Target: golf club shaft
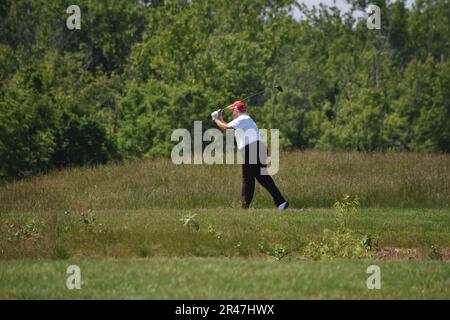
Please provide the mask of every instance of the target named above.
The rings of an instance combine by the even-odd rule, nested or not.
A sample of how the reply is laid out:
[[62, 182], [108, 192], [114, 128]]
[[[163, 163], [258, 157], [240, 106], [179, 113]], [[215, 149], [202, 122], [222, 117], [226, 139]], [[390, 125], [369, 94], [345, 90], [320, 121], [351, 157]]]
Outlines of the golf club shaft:
[[[249, 100], [249, 99], [262, 94], [266, 92], [266, 89], [260, 91], [245, 98], [240, 101], [248, 102], [246, 101]], [[283, 90], [281, 86], [280, 85], [276, 85], [275, 87], [278, 91], [283, 92]], [[226, 107], [221, 109], [221, 111], [224, 111], [229, 109], [235, 104], [232, 104]]]
[[249, 101], [249, 99], [262, 94], [266, 92], [266, 90], [261, 90], [263, 91], [258, 92], [247, 97], [242, 100], [243, 101], [247, 102], [248, 99]]
[[[241, 100], [242, 101], [248, 102], [247, 101], [247, 100], [261, 94], [265, 93], [266, 90], [264, 90], [259, 92], [258, 92], [247, 97]], [[230, 109], [233, 105], [233, 104], [230, 105], [222, 109], [222, 111]]]
[[234, 104], [232, 104], [226, 107], [221, 109], [223, 111], [230, 109]]

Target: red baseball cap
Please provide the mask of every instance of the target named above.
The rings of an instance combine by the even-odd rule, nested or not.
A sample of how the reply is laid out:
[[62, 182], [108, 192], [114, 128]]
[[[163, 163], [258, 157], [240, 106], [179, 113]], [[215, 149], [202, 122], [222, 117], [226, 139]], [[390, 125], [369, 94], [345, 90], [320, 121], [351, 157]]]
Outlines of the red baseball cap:
[[244, 101], [238, 101], [234, 102], [234, 103], [231, 108], [233, 110], [237, 109], [241, 111], [244, 110], [245, 110], [246, 104]]

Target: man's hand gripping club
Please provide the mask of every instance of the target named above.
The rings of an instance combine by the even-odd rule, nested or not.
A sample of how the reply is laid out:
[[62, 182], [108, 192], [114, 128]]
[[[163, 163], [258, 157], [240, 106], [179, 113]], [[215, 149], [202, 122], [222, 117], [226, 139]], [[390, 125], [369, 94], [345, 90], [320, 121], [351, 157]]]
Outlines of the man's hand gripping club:
[[221, 130], [225, 131], [228, 129], [232, 129], [223, 119], [223, 109], [218, 109], [220, 110], [214, 111], [211, 115], [212, 119]]

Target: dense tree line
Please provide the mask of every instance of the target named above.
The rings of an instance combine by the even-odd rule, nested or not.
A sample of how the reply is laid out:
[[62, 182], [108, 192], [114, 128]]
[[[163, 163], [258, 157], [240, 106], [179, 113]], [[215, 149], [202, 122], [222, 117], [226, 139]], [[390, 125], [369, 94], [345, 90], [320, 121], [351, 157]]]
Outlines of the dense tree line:
[[[115, 159], [168, 154], [173, 145], [169, 137], [175, 128], [191, 128], [193, 120], [204, 120], [206, 130], [211, 111], [249, 93], [280, 83], [286, 88], [284, 94], [264, 96], [250, 101], [256, 109], [252, 114], [263, 128], [280, 128], [283, 148], [351, 149], [360, 150], [401, 150], [423, 152], [450, 152], [450, 5], [448, 0], [418, 0], [412, 9], [406, 8], [404, 1], [370, 0], [381, 8], [382, 30], [368, 30], [365, 21], [356, 21], [351, 13], [344, 14], [337, 8], [320, 7], [309, 9], [293, 0], [219, 0], [179, 1], [84, 0], [76, 1], [81, 9], [81, 30], [67, 30], [66, 23], [68, 2], [60, 0], [2, 0], [0, 4], [0, 178], [17, 177], [61, 167], [102, 163]], [[367, 8], [369, 1], [351, 0], [353, 11]], [[293, 18], [294, 7], [302, 13], [302, 19]]]

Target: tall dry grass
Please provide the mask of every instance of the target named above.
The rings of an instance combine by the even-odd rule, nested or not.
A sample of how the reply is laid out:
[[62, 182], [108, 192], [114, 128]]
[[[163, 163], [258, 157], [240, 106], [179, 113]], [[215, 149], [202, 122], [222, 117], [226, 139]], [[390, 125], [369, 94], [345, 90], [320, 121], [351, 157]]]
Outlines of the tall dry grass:
[[[241, 170], [239, 165], [190, 165], [174, 166], [169, 159], [148, 159], [127, 162], [123, 164], [111, 164], [94, 168], [78, 168], [65, 170], [21, 181], [0, 184], [0, 212], [32, 212], [46, 210], [83, 210], [91, 208], [98, 210], [112, 209], [121, 210], [156, 208], [212, 208], [225, 207], [238, 208], [241, 179]], [[403, 153], [383, 154], [379, 153], [334, 152], [305, 151], [282, 154], [280, 160], [280, 171], [275, 180], [293, 207], [330, 207], [336, 199], [345, 193], [359, 196], [364, 207], [409, 207], [446, 208], [450, 207], [450, 156]], [[269, 195], [258, 185], [253, 205], [257, 208], [273, 206]]]

